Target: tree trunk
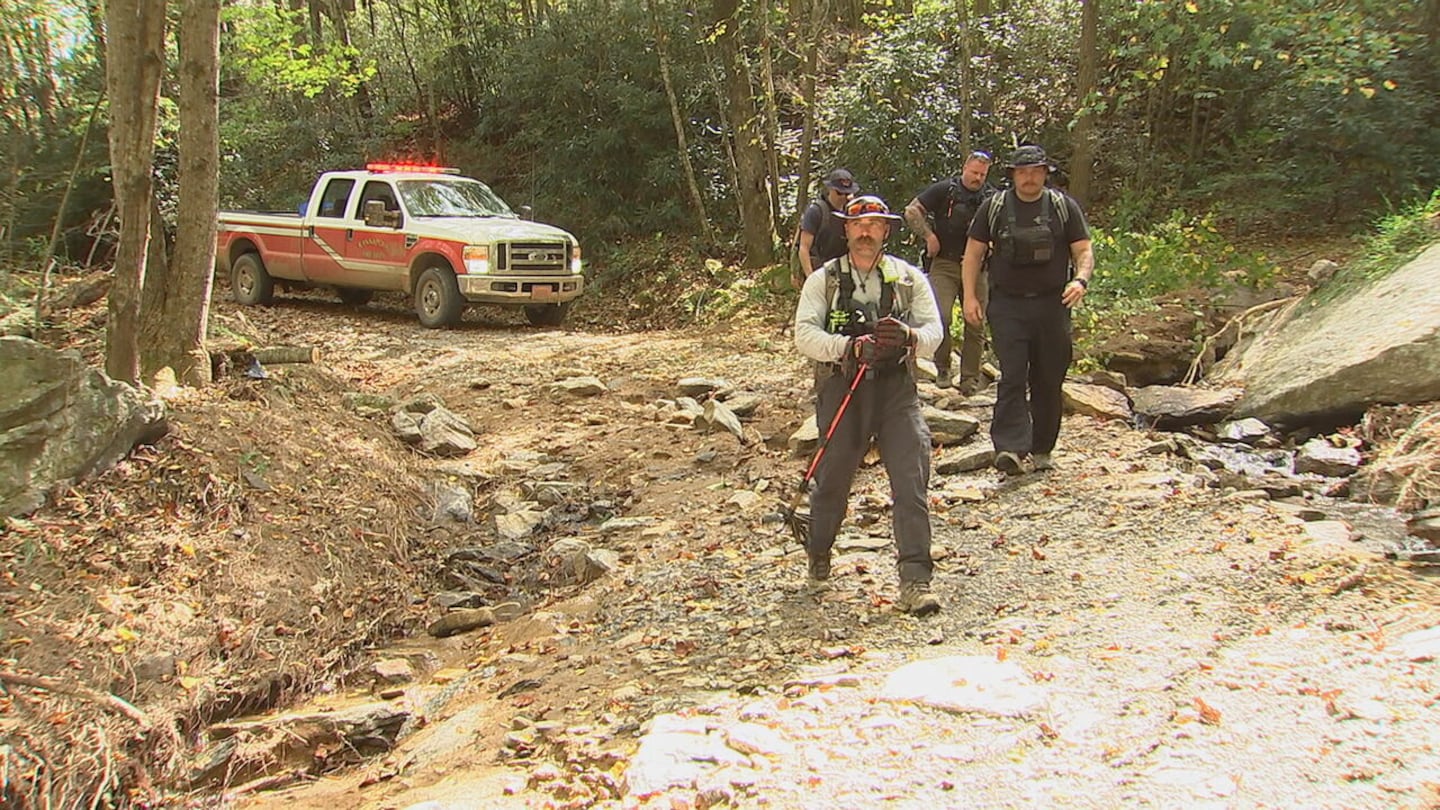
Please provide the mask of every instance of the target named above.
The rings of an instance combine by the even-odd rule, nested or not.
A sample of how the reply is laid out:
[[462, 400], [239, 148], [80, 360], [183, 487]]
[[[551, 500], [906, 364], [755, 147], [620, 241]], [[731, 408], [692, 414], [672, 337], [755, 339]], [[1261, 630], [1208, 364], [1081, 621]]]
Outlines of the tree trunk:
[[801, 101], [804, 113], [802, 128], [800, 163], [794, 215], [797, 229], [799, 221], [808, 205], [810, 194], [813, 143], [815, 138], [815, 125], [816, 75], [818, 68], [818, 44], [822, 34], [825, 0], [808, 0], [810, 16], [805, 46], [804, 71], [801, 80]]
[[219, 158], [218, 116], [219, 32], [220, 0], [184, 0], [180, 21], [179, 45], [179, 196], [175, 248], [169, 274], [171, 286], [164, 311], [163, 356], [154, 357], [153, 369], [170, 366], [180, 384], [198, 386], [211, 382], [211, 366], [205, 346], [215, 261]]
[[683, 117], [672, 83], [665, 33], [661, 25], [654, 0], [647, 0], [661, 73], [677, 141], [677, 148], [688, 193], [702, 232], [708, 242], [714, 244], [715, 238], [698, 184], [689, 152]]
[[741, 23], [737, 10], [738, 0], [713, 0], [714, 21], [720, 29], [716, 44], [720, 54], [737, 172], [737, 192], [739, 196], [743, 243], [746, 253], [745, 266], [758, 267], [771, 263], [774, 255], [774, 226], [768, 193], [763, 138], [759, 125], [760, 117], [755, 107], [747, 65], [741, 51], [739, 30]]
[[971, 64], [973, 45], [973, 38], [971, 30], [968, 4], [970, 0], [956, 0], [957, 21], [959, 30], [961, 53], [959, 69], [959, 94], [961, 109], [960, 131], [962, 147], [968, 150], [976, 149], [973, 140], [973, 126], [974, 114], [971, 102], [973, 93]]
[[1090, 202], [1093, 171], [1095, 128], [1094, 102], [1098, 56], [1098, 30], [1099, 0], [1081, 0], [1083, 6], [1080, 44], [1077, 95], [1081, 102], [1074, 129], [1075, 143], [1071, 164], [1069, 193], [1085, 206]]
[[764, 147], [770, 190], [768, 196], [772, 206], [771, 219], [777, 225], [783, 221], [777, 142], [779, 130], [779, 117], [776, 105], [770, 15], [768, 6], [760, 12], [762, 30], [761, 45], [762, 85], [765, 119], [763, 123], [764, 137]]
[[111, 126], [109, 135], [114, 193], [121, 221], [113, 281], [108, 302], [106, 369], [112, 378], [131, 383], [139, 382], [139, 328], [140, 296], [144, 282], [153, 182], [154, 147], [160, 80], [164, 64], [165, 0], [110, 0], [106, 9], [107, 36], [107, 90], [110, 101]]

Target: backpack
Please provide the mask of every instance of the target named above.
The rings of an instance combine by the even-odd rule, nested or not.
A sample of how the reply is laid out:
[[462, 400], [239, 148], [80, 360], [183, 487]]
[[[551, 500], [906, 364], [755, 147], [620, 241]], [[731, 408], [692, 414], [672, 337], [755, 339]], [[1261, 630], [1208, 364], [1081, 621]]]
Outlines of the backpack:
[[[1069, 209], [1063, 193], [1053, 188], [1046, 188], [1044, 193], [1049, 194], [1052, 206], [1056, 213], [1063, 231], [1068, 225]], [[1009, 190], [1000, 190], [991, 196], [991, 207], [988, 213], [988, 223], [993, 243], [996, 226], [1007, 194], [1010, 194]]]

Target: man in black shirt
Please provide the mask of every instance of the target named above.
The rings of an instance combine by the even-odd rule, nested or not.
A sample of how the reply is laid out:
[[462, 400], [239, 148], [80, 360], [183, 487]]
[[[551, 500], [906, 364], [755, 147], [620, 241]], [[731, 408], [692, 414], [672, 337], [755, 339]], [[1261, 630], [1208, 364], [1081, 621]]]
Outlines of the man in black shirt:
[[842, 211], [850, 198], [859, 193], [860, 187], [849, 170], [841, 168], [831, 171], [824, 181], [825, 191], [808, 206], [801, 219], [798, 242], [801, 277], [794, 279], [797, 288], [803, 285], [806, 278], [827, 261], [844, 255], [848, 250], [842, 221], [833, 214], [838, 211]]
[[[968, 155], [959, 176], [937, 182], [922, 190], [905, 208], [905, 218], [911, 229], [926, 240], [926, 255], [930, 258], [929, 277], [941, 314], [943, 329], [943, 340], [934, 357], [937, 370], [937, 386], [947, 388], [954, 384], [951, 369], [952, 348], [951, 326], [955, 303], [961, 292], [961, 262], [971, 221], [980, 204], [996, 190], [985, 181], [993, 158], [986, 152], [976, 151]], [[984, 386], [981, 367], [984, 344], [983, 326], [965, 326], [962, 337], [959, 388], [969, 395]], [[983, 308], [987, 291], [982, 287], [979, 292]]]
[[[1057, 440], [1062, 414], [1062, 384], [1073, 355], [1070, 310], [1084, 298], [1093, 272], [1093, 257], [1086, 217], [1075, 200], [1045, 184], [1052, 168], [1041, 146], [1026, 145], [1015, 150], [1007, 165], [1015, 188], [990, 196], [979, 208], [970, 226], [962, 270], [965, 321], [973, 326], [989, 320], [1001, 373], [991, 427], [997, 469], [1012, 475], [1024, 471], [1027, 454], [1034, 470], [1051, 469], [1051, 453]], [[982, 266], [988, 260], [990, 303], [982, 308], [977, 296]]]

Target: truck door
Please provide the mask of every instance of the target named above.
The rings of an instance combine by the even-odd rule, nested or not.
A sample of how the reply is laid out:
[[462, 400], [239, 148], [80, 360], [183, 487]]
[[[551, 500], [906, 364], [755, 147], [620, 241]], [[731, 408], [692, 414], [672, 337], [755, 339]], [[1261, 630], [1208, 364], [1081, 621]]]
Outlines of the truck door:
[[[404, 215], [392, 184], [387, 180], [373, 179], [365, 181], [354, 210], [345, 251], [345, 284], [373, 289], [404, 290], [407, 249], [404, 227]], [[397, 215], [399, 227], [388, 225], [366, 225], [364, 217], [365, 205], [372, 201], [380, 201], [388, 212]]]
[[348, 231], [347, 210], [356, 182], [354, 178], [333, 178], [326, 184], [319, 201], [317, 211], [313, 212], [309, 237], [306, 241], [302, 260], [305, 280], [323, 283], [341, 283], [346, 235]]

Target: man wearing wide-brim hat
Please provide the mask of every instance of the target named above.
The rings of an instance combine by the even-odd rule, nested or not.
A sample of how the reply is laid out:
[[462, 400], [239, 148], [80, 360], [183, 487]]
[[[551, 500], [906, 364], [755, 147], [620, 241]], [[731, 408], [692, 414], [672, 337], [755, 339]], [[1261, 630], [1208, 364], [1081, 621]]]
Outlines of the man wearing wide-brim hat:
[[[1094, 269], [1090, 235], [1083, 211], [1074, 199], [1046, 184], [1053, 167], [1040, 145], [1024, 145], [1013, 151], [1006, 165], [1014, 188], [991, 196], [980, 206], [970, 226], [962, 268], [965, 320], [974, 326], [989, 320], [993, 346], [1001, 372], [991, 426], [996, 468], [1008, 475], [1053, 468], [1052, 454], [1058, 438], [1063, 406], [1062, 385], [1072, 358], [1071, 310], [1085, 297]], [[982, 265], [988, 270], [989, 301], [983, 310], [976, 296]]]
[[805, 281], [795, 315], [796, 349], [817, 364], [817, 424], [825, 438], [815, 461], [808, 536], [804, 537], [810, 580], [818, 586], [831, 577], [831, 550], [847, 508], [851, 484], [873, 437], [879, 447], [891, 488], [900, 595], [894, 604], [899, 611], [924, 616], [941, 609], [931, 590], [930, 527], [928, 505], [931, 435], [922, 417], [915, 379], [915, 356], [931, 356], [940, 341], [940, 317], [931, 288], [921, 271], [898, 257], [884, 253], [884, 242], [899, 219], [878, 196], [853, 197], [835, 216], [845, 227], [847, 253], [826, 263]]

